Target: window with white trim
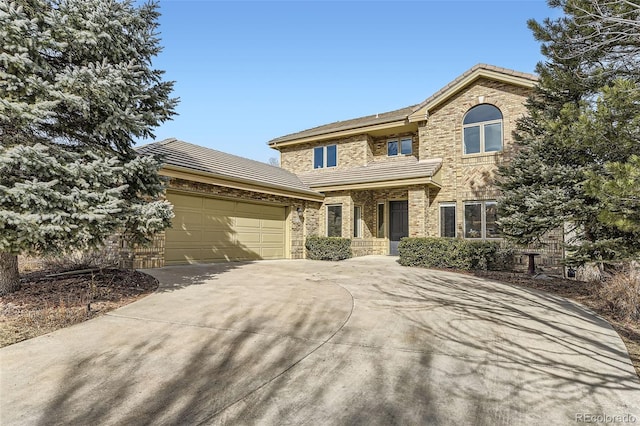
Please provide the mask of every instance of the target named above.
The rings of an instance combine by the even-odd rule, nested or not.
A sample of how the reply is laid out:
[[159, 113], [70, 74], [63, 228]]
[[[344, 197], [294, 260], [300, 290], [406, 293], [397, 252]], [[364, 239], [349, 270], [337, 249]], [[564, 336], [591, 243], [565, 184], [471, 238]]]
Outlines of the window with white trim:
[[500, 238], [499, 230], [496, 223], [497, 219], [497, 203], [494, 201], [475, 201], [471, 202], [465, 202], [464, 207], [464, 238], [481, 239]]
[[387, 141], [387, 150], [388, 156], [409, 155], [412, 153], [412, 138], [408, 137], [409, 138], [404, 138], [391, 140]]
[[353, 223], [353, 237], [356, 238], [361, 238], [362, 236], [362, 207], [360, 206], [354, 206]]
[[339, 205], [327, 205], [327, 237], [342, 237], [342, 205], [338, 204]]
[[331, 145], [316, 147], [314, 149], [314, 164], [313, 162], [314, 169], [322, 168], [337, 167], [337, 145], [333, 144], [335, 145]]
[[451, 238], [456, 237], [456, 203], [441, 203], [440, 206], [440, 237], [449, 237]]
[[463, 154], [475, 154], [501, 151], [503, 146], [502, 126], [503, 120], [502, 114], [498, 108], [492, 105], [486, 104], [480, 104], [470, 109], [465, 115], [463, 121]]

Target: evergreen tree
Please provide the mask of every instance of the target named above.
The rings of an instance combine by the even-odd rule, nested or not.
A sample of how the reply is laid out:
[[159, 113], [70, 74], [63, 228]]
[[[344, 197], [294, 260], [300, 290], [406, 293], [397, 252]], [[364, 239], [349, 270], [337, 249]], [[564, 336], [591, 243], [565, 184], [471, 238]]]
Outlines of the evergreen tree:
[[589, 261], [603, 263], [636, 257], [640, 251], [639, 234], [631, 228], [618, 226], [605, 212], [611, 200], [601, 191], [609, 187], [603, 183], [596, 185], [590, 181], [607, 176], [614, 179], [610, 163], [625, 164], [640, 151], [640, 69], [637, 53], [634, 57], [632, 47], [640, 47], [640, 37], [628, 26], [623, 33], [617, 23], [620, 19], [640, 22], [640, 6], [631, 2], [608, 2], [596, 0], [552, 0], [549, 5], [563, 8], [565, 16], [557, 20], [547, 20], [542, 24], [530, 20], [529, 25], [538, 41], [542, 42], [541, 50], [548, 60], [537, 65], [539, 80], [534, 94], [527, 103], [529, 115], [519, 120], [515, 136], [517, 151], [512, 162], [500, 170], [499, 186], [503, 193], [500, 203], [500, 224], [505, 235], [516, 242], [525, 245], [539, 242], [545, 233], [568, 225], [575, 238], [568, 240], [570, 264], [582, 264]]
[[138, 157], [132, 147], [137, 137], [153, 138], [152, 129], [172, 117], [178, 99], [169, 98], [174, 84], [162, 80], [163, 72], [152, 67], [151, 61], [161, 50], [157, 33], [158, 4], [151, 3], [136, 7], [131, 0], [0, 0], [0, 230], [0, 293], [12, 292], [18, 286], [17, 253], [49, 254], [98, 246], [108, 236], [121, 231], [133, 244], [148, 241], [152, 234], [167, 227], [172, 215], [170, 204], [157, 200], [165, 187], [158, 173], [161, 164], [151, 157]]
[[598, 199], [602, 206], [599, 216], [600, 221], [618, 228], [623, 231], [634, 233], [638, 236], [636, 243], [640, 245], [640, 156], [632, 155], [628, 162], [624, 163], [617, 162], [607, 163], [603, 174], [590, 174], [587, 182], [586, 193]]

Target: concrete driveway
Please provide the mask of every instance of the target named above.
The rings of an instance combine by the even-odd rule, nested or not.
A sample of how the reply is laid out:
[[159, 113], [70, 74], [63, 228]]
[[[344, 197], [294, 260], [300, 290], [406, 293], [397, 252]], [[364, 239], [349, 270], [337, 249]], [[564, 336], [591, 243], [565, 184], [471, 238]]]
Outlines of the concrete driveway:
[[363, 257], [337, 263], [306, 261], [268, 261], [245, 264], [175, 267], [149, 271], [162, 282], [160, 290], [151, 296], [99, 318], [0, 350], [0, 425], [43, 424], [87, 425], [92, 424], [344, 424], [526, 425], [573, 424], [595, 420], [640, 423], [640, 382], [635, 374], [622, 341], [606, 322], [574, 302], [530, 290], [519, 289], [469, 276], [398, 266], [391, 257]]

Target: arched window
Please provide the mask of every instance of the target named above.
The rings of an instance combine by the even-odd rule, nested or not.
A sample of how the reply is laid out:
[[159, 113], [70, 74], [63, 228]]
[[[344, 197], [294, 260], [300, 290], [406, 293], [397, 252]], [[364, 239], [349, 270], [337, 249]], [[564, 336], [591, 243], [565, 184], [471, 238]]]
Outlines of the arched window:
[[492, 105], [486, 104], [480, 104], [470, 109], [465, 115], [463, 122], [463, 144], [464, 154], [472, 154], [501, 151], [503, 146], [502, 129], [502, 115], [499, 109]]

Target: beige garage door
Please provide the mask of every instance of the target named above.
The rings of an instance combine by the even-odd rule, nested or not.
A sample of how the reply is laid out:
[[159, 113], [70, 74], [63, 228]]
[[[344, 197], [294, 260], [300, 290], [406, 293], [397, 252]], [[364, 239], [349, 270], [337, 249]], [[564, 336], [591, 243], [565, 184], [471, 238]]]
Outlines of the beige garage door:
[[275, 259], [285, 258], [285, 208], [281, 207], [226, 200], [169, 192], [166, 197], [174, 206], [175, 217], [172, 222], [172, 227], [166, 231], [165, 261], [167, 265], [176, 264], [238, 260]]

